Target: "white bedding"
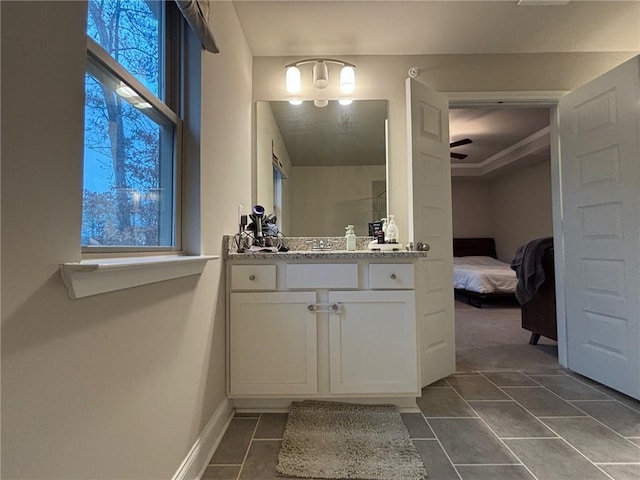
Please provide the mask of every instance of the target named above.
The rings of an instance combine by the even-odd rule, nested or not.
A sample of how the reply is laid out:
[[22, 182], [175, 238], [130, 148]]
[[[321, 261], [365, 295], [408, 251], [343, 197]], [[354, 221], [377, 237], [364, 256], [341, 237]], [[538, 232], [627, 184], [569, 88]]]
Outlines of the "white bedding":
[[491, 257], [471, 256], [465, 257], [454, 257], [454, 270], [453, 274], [454, 282], [454, 288], [466, 290], [484, 294], [489, 293], [514, 293], [516, 288], [517, 280], [515, 272], [511, 269], [509, 265]]

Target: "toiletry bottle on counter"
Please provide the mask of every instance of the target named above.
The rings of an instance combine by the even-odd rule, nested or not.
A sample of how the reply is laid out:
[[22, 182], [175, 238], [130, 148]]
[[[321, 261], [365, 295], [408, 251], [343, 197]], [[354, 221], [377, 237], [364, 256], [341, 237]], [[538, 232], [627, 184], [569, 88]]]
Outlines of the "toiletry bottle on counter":
[[345, 237], [346, 243], [346, 250], [349, 251], [355, 251], [356, 249], [356, 236], [354, 232], [354, 226], [349, 224], [346, 228], [346, 233]]
[[398, 243], [399, 232], [395, 220], [394, 215], [389, 215], [389, 218], [385, 234], [387, 243]]

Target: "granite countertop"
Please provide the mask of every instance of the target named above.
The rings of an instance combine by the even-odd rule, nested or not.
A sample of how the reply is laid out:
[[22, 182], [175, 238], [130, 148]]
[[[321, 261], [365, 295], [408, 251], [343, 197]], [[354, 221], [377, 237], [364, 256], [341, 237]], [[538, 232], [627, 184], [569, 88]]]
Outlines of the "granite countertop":
[[356, 251], [346, 251], [344, 243], [344, 239], [339, 237], [323, 237], [323, 239], [331, 241], [334, 248], [330, 250], [312, 250], [308, 248], [310, 239], [305, 237], [290, 237], [286, 239], [291, 250], [284, 252], [250, 252], [238, 253], [231, 236], [225, 236], [223, 240], [223, 250], [225, 254], [225, 259], [231, 261], [240, 260], [336, 260], [384, 258], [405, 259], [427, 257], [428, 251], [403, 250], [383, 252], [379, 251], [370, 251], [366, 247], [371, 238], [362, 236], [357, 239]]
[[265, 252], [229, 253], [226, 258], [231, 261], [236, 260], [280, 260], [284, 259], [297, 260], [301, 259], [308, 260], [326, 260], [349, 259], [392, 258], [413, 258], [426, 257], [428, 252], [418, 251], [400, 251], [384, 252], [364, 250], [355, 251], [337, 250], [332, 251], [299, 251], [277, 252], [278, 253]]

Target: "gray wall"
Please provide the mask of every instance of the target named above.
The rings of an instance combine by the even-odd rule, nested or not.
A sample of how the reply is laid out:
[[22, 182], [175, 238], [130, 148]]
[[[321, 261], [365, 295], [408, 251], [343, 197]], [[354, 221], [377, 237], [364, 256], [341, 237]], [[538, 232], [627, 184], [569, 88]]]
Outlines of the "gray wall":
[[491, 221], [492, 217], [491, 204], [491, 194], [489, 182], [476, 179], [462, 179], [453, 177], [452, 180], [452, 200], [453, 234], [454, 238], [483, 237], [493, 237], [493, 232]]
[[[2, 343], [2, 478], [155, 479], [172, 477], [216, 409], [225, 399], [225, 310], [222, 260], [210, 262], [201, 277], [188, 277], [71, 301], [67, 296], [58, 271], [58, 263], [81, 260], [80, 245], [86, 4], [82, 2], [2, 2], [1, 8], [2, 34]], [[202, 102], [201, 128], [202, 132], [200, 186], [201, 210], [199, 243], [203, 254], [220, 254], [222, 234], [236, 231], [236, 203], [250, 203], [251, 111], [251, 56], [231, 3], [215, 2], [211, 16], [222, 54], [202, 53]]]
[[513, 257], [517, 247], [535, 238], [553, 236], [550, 159], [520, 170], [513, 170], [490, 180], [468, 180], [456, 178], [452, 180], [453, 227], [454, 237], [495, 237], [498, 259], [509, 263]]
[[491, 206], [493, 235], [496, 240], [498, 258], [506, 262], [510, 262], [518, 246], [535, 238], [553, 236], [550, 161], [546, 161], [534, 166], [499, 177], [491, 183]]

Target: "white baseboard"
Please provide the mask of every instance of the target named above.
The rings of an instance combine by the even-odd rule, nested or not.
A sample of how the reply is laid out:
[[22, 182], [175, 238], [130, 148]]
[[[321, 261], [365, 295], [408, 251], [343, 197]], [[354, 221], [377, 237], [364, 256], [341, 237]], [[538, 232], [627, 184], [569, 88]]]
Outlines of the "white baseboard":
[[[306, 399], [304, 398], [234, 398], [233, 400], [236, 413], [284, 413], [289, 412], [290, 406], [292, 401], [298, 401]], [[341, 402], [346, 402], [366, 404], [390, 404], [394, 405], [403, 413], [416, 413], [420, 412], [416, 402], [416, 395], [409, 397], [395, 397], [391, 396], [369, 397], [345, 396], [337, 397], [316, 397], [307, 399], [312, 399]]]
[[202, 476], [212, 455], [219, 444], [233, 416], [234, 410], [232, 404], [226, 397], [218, 407], [174, 475], [172, 480], [199, 480]]

